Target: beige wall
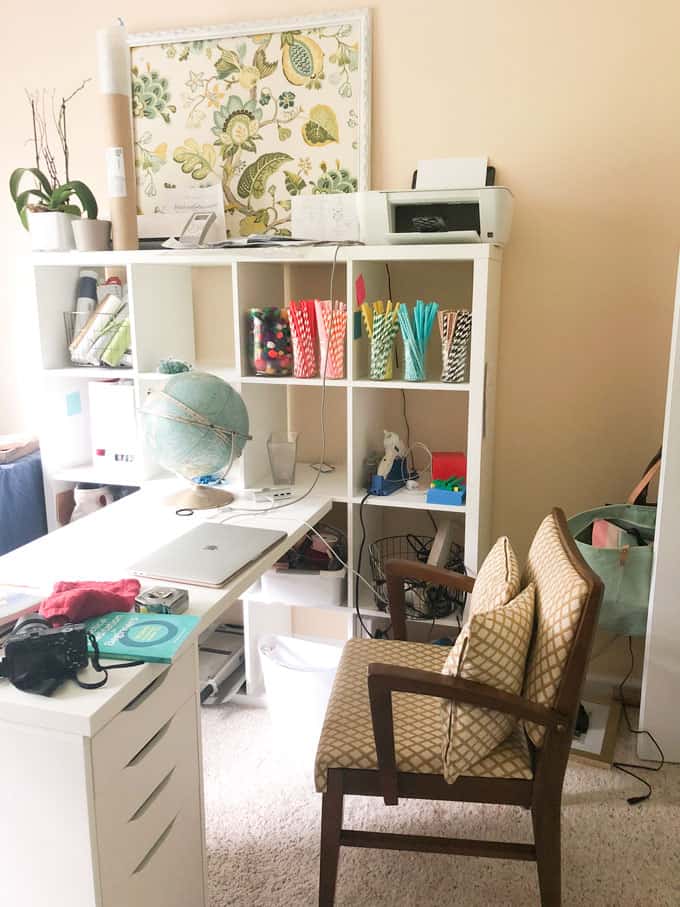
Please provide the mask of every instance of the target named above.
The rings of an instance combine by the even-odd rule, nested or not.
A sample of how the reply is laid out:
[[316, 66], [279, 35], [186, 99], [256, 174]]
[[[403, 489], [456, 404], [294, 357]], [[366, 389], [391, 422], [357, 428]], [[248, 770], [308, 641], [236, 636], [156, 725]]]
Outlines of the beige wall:
[[[554, 503], [574, 512], [596, 502], [621, 500], [660, 440], [675, 271], [680, 238], [680, 115], [678, 111], [677, 36], [680, 32], [680, 6], [672, 0], [571, 0], [491, 0], [487, 2], [382, 0], [374, 5], [373, 186], [391, 188], [405, 187], [418, 157], [488, 153], [498, 167], [498, 181], [511, 186], [516, 198], [515, 223], [504, 266], [496, 455], [495, 530], [510, 533], [522, 553], [541, 514]], [[72, 5], [39, 1], [14, 7], [1, 61], [4, 91], [1, 172], [30, 162], [28, 112], [21, 90], [45, 84], [65, 93], [87, 75], [95, 75], [94, 30], [115, 13], [124, 17], [131, 31], [308, 12], [337, 6], [320, 0], [205, 2], [194, 8], [173, 0]], [[0, 198], [0, 229], [7, 258], [0, 282], [0, 433], [21, 425], [12, 326], [24, 303], [12, 280], [15, 256], [27, 246], [4, 189]], [[71, 107], [72, 171], [102, 193], [103, 170], [96, 89], [92, 88]]]

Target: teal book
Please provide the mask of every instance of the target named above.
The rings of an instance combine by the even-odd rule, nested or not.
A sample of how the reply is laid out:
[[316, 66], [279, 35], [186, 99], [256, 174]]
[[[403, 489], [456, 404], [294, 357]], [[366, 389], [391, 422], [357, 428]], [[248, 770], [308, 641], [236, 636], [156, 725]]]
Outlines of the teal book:
[[191, 635], [199, 620], [197, 616], [183, 614], [179, 615], [151, 614], [131, 612], [114, 612], [86, 621], [87, 631], [93, 634], [98, 644], [100, 656], [104, 658], [166, 663], [171, 663], [183, 645]]

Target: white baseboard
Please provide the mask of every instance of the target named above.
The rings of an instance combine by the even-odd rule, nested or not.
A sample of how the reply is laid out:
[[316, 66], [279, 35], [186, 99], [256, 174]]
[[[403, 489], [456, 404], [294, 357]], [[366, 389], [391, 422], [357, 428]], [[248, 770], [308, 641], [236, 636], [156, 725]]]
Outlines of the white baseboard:
[[[607, 699], [618, 698], [618, 688], [622, 678], [613, 673], [603, 672], [589, 672], [585, 680], [582, 698]], [[639, 704], [641, 692], [641, 684], [639, 678], [631, 678], [626, 684], [625, 689], [627, 702], [631, 704]]]

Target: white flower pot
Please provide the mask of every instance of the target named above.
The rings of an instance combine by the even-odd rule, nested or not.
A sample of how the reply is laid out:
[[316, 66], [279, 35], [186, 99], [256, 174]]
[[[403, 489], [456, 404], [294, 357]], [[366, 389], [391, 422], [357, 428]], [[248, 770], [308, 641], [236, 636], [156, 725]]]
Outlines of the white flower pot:
[[80, 251], [105, 251], [111, 249], [111, 221], [85, 218], [75, 218], [72, 222], [72, 227], [76, 248]]
[[29, 212], [28, 217], [29, 231], [31, 239], [31, 246], [34, 251], [67, 251], [76, 248], [71, 224], [75, 216], [61, 212]]

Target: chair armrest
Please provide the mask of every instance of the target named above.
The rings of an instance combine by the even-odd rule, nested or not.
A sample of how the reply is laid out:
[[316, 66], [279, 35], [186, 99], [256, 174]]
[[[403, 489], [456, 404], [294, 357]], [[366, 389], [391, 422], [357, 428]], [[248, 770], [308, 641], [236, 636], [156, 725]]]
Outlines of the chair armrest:
[[431, 565], [404, 559], [396, 559], [385, 562], [385, 574], [387, 582], [387, 592], [394, 639], [406, 640], [405, 591], [405, 581], [410, 580], [416, 580], [430, 583], [458, 591], [469, 593], [473, 591], [475, 580], [471, 577]]
[[556, 711], [530, 701], [519, 695], [505, 692], [490, 686], [450, 675], [387, 664], [373, 663], [368, 666], [368, 688], [379, 771], [385, 804], [394, 805], [398, 800], [396, 759], [395, 755], [392, 692], [400, 692], [437, 697], [501, 711], [514, 716], [553, 729], [559, 733], [567, 731], [570, 726], [569, 719]]

